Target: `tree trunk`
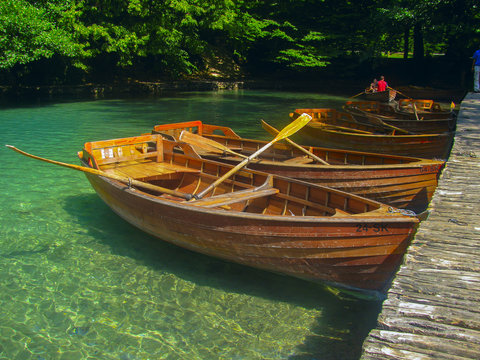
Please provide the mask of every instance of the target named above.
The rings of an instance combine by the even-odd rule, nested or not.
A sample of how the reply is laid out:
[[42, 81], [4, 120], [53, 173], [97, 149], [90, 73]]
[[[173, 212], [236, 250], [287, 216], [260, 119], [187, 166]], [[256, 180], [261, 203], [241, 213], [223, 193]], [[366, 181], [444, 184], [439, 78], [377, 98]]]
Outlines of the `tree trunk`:
[[407, 27], [404, 32], [404, 40], [403, 53], [403, 57], [404, 59], [408, 59], [409, 49], [410, 28], [411, 27]]
[[422, 26], [420, 23], [416, 23], [414, 27], [414, 50], [413, 55], [414, 59], [420, 60], [424, 58], [424, 46], [423, 31]]

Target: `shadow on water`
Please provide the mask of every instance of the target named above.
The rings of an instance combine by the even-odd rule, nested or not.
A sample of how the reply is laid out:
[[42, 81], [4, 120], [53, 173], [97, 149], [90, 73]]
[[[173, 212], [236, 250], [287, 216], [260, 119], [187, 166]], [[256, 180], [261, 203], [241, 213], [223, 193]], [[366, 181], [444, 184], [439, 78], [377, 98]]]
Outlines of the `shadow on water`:
[[321, 318], [316, 318], [316, 323], [310, 330], [316, 335], [312, 336], [307, 336], [303, 343], [297, 346], [295, 354], [288, 357], [289, 360], [352, 360], [361, 358], [362, 345], [370, 330], [376, 326], [376, 320], [381, 308], [381, 302], [355, 301], [342, 300], [335, 303], [324, 306], [325, 310]]
[[67, 197], [64, 201], [64, 208], [92, 238], [108, 246], [112, 254], [122, 257], [127, 257], [157, 272], [170, 273], [180, 278], [198, 285], [219, 289], [233, 293], [288, 303], [310, 309], [321, 309], [322, 317], [316, 319], [314, 327], [309, 330], [316, 335], [306, 337], [303, 343], [296, 346], [295, 353], [288, 358], [292, 360], [331, 359], [355, 359], [359, 358], [363, 341], [374, 326], [382, 303], [339, 296], [320, 285], [227, 262], [190, 251], [159, 240], [134, 227], [119, 217], [94, 194]]

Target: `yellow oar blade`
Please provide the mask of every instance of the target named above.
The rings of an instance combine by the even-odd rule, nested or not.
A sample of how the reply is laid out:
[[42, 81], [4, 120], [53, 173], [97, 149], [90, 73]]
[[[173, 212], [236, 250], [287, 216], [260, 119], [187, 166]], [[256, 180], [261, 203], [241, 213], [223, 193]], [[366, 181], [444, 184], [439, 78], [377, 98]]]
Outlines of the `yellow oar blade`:
[[274, 142], [284, 139], [290, 136], [298, 131], [306, 125], [312, 118], [311, 116], [305, 113], [304, 113], [280, 131], [273, 141]]

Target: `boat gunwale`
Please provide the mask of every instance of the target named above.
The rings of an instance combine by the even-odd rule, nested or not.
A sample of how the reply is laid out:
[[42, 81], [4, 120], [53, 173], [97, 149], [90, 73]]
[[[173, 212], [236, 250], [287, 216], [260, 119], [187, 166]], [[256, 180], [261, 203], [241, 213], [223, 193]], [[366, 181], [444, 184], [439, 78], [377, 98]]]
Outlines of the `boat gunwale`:
[[397, 134], [393, 135], [383, 134], [367, 134], [348, 132], [339, 131], [331, 129], [326, 129], [321, 125], [313, 127], [314, 123], [312, 119], [312, 123], [306, 125], [305, 128], [309, 128], [326, 132], [351, 136], [355, 136], [380, 138], [380, 137], [388, 139], [395, 138], [405, 139], [414, 138], [425, 138], [429, 137], [433, 138], [444, 137], [448, 137], [452, 136], [456, 131], [451, 131], [442, 133], [424, 134]]
[[366, 167], [368, 171], [369, 170], [379, 170], [384, 169], [388, 170], [393, 169], [417, 168], [421, 168], [426, 165], [430, 166], [433, 165], [444, 165], [445, 161], [441, 160], [427, 159], [422, 159], [418, 161], [409, 163], [397, 164], [372, 164], [362, 165], [358, 164], [352, 165], [345, 164], [345, 165], [340, 164], [326, 165], [317, 163], [315, 164], [307, 164], [283, 163], [279, 161], [264, 160], [262, 159], [256, 163], [258, 164], [273, 165], [280, 167], [294, 167], [298, 168], [307, 169], [311, 168], [314, 169], [337, 170], [365, 170]]

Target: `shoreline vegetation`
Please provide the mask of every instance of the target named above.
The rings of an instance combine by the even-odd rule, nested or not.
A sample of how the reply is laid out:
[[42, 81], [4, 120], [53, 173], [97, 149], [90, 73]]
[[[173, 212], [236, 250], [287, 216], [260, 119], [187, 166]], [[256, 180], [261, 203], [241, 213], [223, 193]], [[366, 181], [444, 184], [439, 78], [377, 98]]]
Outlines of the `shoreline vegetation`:
[[210, 61], [206, 69], [190, 75], [162, 76], [146, 71], [123, 72], [118, 70], [101, 76], [91, 76], [82, 80], [67, 77], [63, 79], [42, 75], [42, 70], [38, 69], [22, 81], [5, 81], [9, 77], [0, 78], [0, 100], [5, 101], [52, 98], [89, 98], [96, 99], [134, 96], [161, 96], [168, 93], [196, 91], [248, 90], [287, 91], [321, 93], [347, 97], [351, 97], [365, 89], [374, 77], [385, 76], [389, 85], [400, 92], [402, 96], [420, 99], [430, 99], [442, 102], [460, 102], [466, 94], [468, 74], [466, 61], [460, 66], [455, 66], [449, 57], [442, 56], [420, 61], [412, 59], [391, 59], [379, 58], [375, 61], [360, 62], [339, 59], [323, 69], [298, 70], [276, 69], [251, 69], [237, 66], [230, 57], [216, 58]]
[[[194, 91], [248, 90], [262, 90], [328, 93], [334, 95], [352, 96], [362, 90], [362, 84], [357, 81], [336, 81], [334, 85], [330, 82], [320, 84], [313, 81], [265, 80], [253, 80], [241, 79], [237, 80], [221, 79], [200, 79], [178, 80], [148, 81], [130, 80], [108, 83], [93, 83], [70, 85], [42, 85], [20, 86], [8, 86], [0, 85], [0, 98], [7, 101], [9, 100], [31, 98], [77, 97], [97, 99], [127, 96], [160, 96], [166, 93]], [[422, 99], [430, 99], [438, 101], [449, 101], [460, 102], [466, 94], [466, 89], [407, 85], [393, 87], [403, 94], [413, 98]]]

